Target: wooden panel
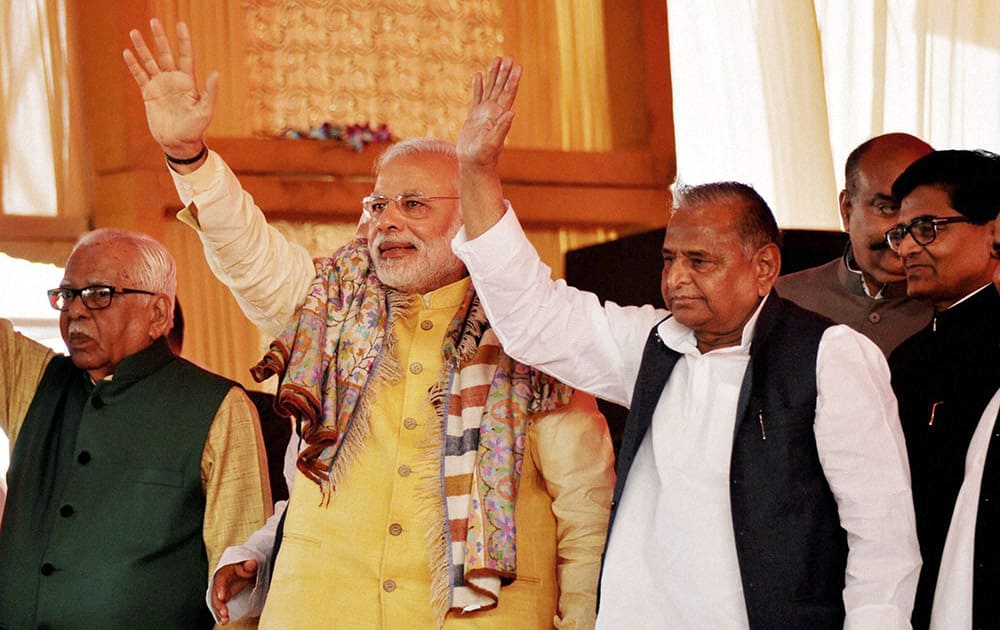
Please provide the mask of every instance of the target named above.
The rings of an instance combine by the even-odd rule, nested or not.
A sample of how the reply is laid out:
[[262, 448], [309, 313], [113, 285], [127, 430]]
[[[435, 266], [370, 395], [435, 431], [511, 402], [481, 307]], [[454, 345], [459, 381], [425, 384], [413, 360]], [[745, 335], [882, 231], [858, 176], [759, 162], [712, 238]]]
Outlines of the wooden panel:
[[88, 230], [87, 221], [81, 217], [47, 217], [12, 215], [0, 215], [0, 238], [5, 241], [35, 241], [43, 237], [47, 239], [74, 242], [84, 232]]

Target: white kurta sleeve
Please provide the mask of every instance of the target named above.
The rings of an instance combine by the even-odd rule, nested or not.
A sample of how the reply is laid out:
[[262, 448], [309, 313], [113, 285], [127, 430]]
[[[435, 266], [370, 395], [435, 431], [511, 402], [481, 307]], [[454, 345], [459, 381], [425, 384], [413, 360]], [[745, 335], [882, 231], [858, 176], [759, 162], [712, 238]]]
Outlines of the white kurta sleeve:
[[206, 592], [206, 604], [212, 612], [216, 622], [220, 622], [212, 607], [211, 589], [217, 572], [224, 566], [252, 560], [257, 560], [257, 569], [256, 582], [253, 587], [245, 589], [227, 602], [230, 623], [247, 618], [259, 617], [263, 610], [270, 581], [271, 568], [270, 563], [275, 543], [278, 524], [284, 513], [288, 501], [281, 501], [275, 504], [275, 512], [267, 520], [264, 526], [252, 534], [244, 544], [227, 548], [223, 553], [209, 580], [208, 588]]
[[841, 525], [846, 530], [849, 550], [843, 597], [846, 610], [845, 630], [908, 629], [921, 562], [917, 540], [907, 457], [895, 399], [890, 384], [890, 374], [884, 356], [875, 344], [859, 333], [843, 325], [829, 328], [821, 340], [817, 362], [817, 406], [815, 433], [820, 460], [838, 506]]
[[[252, 589], [246, 589], [227, 602], [230, 622], [261, 616], [269, 587], [272, 570], [271, 563], [275, 545], [278, 526], [287, 506], [287, 501], [278, 501], [274, 507], [274, 512], [267, 520], [264, 525], [250, 536], [244, 544], [227, 548], [209, 578], [206, 594], [206, 604], [218, 623], [218, 620], [212, 607], [211, 589], [217, 572], [224, 566], [254, 559], [258, 564], [256, 581]], [[301, 442], [294, 436], [290, 439], [284, 455], [284, 475], [290, 495], [294, 485], [294, 472]]]
[[453, 250], [466, 265], [493, 328], [506, 352], [521, 362], [534, 366], [578, 389], [618, 404], [628, 406], [646, 338], [655, 323], [667, 315], [666, 311], [647, 306], [639, 307], [622, 307], [610, 302], [603, 306], [596, 295], [570, 287], [562, 280], [552, 281], [550, 270], [540, 259], [521, 228], [513, 211], [508, 209], [503, 218], [487, 232], [468, 242], [463, 228], [453, 240]]

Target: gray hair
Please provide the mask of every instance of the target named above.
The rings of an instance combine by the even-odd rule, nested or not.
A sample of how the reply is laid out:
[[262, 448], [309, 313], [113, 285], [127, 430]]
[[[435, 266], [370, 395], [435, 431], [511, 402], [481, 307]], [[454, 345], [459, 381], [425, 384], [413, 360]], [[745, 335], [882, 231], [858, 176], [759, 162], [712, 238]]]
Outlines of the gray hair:
[[398, 158], [421, 154], [436, 154], [449, 157], [457, 161], [458, 158], [456, 148], [454, 143], [444, 140], [432, 138], [412, 138], [395, 143], [383, 152], [374, 164], [374, 172], [377, 176], [387, 163]]
[[737, 223], [737, 236], [748, 258], [764, 246], [772, 243], [780, 247], [781, 235], [772, 211], [764, 199], [751, 186], [738, 182], [726, 181], [691, 186], [678, 183], [673, 192], [674, 205], [673, 213], [682, 208], [692, 208], [713, 205], [739, 209], [740, 213]]
[[162, 293], [169, 297], [171, 319], [176, 295], [177, 273], [175, 261], [169, 251], [158, 241], [143, 233], [123, 230], [115, 228], [101, 228], [83, 234], [73, 247], [73, 252], [81, 248], [112, 243], [134, 248], [138, 257], [130, 271], [139, 286], [127, 287]]

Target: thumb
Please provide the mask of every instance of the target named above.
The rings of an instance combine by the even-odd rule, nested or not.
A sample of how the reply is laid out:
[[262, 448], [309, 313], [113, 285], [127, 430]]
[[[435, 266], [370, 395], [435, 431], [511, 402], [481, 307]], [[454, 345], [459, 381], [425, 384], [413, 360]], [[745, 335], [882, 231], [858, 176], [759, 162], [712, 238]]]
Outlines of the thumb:
[[251, 559], [239, 564], [235, 566], [237, 576], [244, 578], [248, 578], [253, 577], [256, 573], [258, 564], [256, 559]]
[[200, 104], [202, 109], [208, 113], [209, 117], [214, 113], [214, 109], [219, 89], [219, 74], [217, 71], [211, 73], [206, 82], [204, 92]]

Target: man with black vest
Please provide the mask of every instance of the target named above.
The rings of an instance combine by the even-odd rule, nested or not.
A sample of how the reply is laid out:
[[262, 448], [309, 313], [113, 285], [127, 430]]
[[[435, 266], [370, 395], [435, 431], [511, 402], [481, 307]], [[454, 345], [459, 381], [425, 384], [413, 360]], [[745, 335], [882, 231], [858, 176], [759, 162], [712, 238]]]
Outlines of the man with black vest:
[[780, 268], [779, 232], [768, 206], [749, 186], [731, 182], [680, 189], [663, 244], [662, 293], [671, 313], [650, 307], [620, 307], [552, 280], [504, 200], [496, 165], [509, 126], [520, 70], [507, 58], [499, 75], [477, 80], [472, 107], [458, 139], [463, 225], [452, 246], [469, 270], [495, 331], [512, 355], [592, 394], [631, 408], [622, 443], [601, 587], [597, 627], [744, 628], [873, 628], [907, 628], [920, 564], [903, 441], [884, 356], [868, 338], [780, 298], [772, 289]]
[[0, 628], [209, 628], [214, 623], [202, 600], [210, 569], [227, 546], [241, 541], [262, 524], [271, 507], [263, 446], [255, 408], [239, 386], [173, 355], [165, 338], [171, 327], [176, 283], [175, 261], [161, 244], [143, 234], [103, 228], [84, 235], [70, 254], [61, 286], [48, 292], [51, 306], [60, 311], [60, 328], [70, 356], [58, 355], [13, 331], [10, 322], [0, 319], [0, 424], [12, 443], [8, 498], [0, 533]]
[[[986, 407], [1000, 385], [1000, 293], [991, 282], [998, 264], [993, 254], [994, 221], [999, 207], [1000, 156], [984, 151], [952, 150], [934, 152], [914, 162], [893, 184], [893, 195], [901, 200], [899, 224], [886, 232], [887, 242], [902, 259], [906, 274], [908, 294], [935, 307], [931, 324], [899, 345], [889, 360], [911, 467], [918, 534], [923, 562], [913, 614], [913, 628], [928, 628], [934, 603], [937, 577], [949, 529], [964, 522], [952, 512], [967, 472], [967, 452]], [[995, 562], [987, 568], [984, 558], [997, 552], [996, 531], [976, 527], [974, 555], [965, 557], [966, 567], [974, 562], [977, 570], [970, 576], [969, 605], [960, 608], [974, 622], [936, 624], [938, 628], [1000, 627], [1000, 602], [995, 595], [1000, 583], [1000, 569]], [[988, 523], [994, 510], [989, 500], [996, 473], [989, 465], [981, 479], [985, 502], [978, 510]]]

